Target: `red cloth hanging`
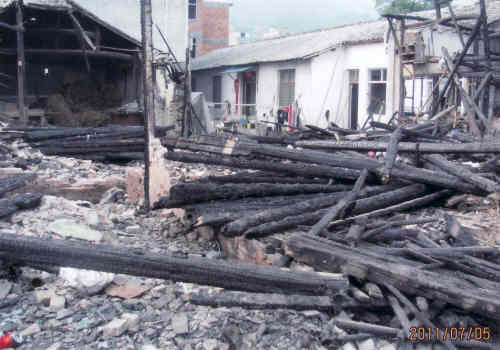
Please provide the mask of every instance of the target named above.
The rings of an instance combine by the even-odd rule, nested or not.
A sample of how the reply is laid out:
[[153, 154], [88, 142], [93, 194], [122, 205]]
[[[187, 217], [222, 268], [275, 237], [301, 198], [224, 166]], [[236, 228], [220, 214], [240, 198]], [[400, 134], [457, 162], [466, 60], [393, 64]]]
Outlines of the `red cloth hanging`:
[[235, 100], [235, 113], [237, 116], [238, 112], [239, 90], [239, 79], [235, 79], [234, 82]]
[[[284, 107], [284, 111], [288, 114], [288, 124], [289, 126], [293, 126], [293, 110], [292, 105], [291, 105]], [[293, 131], [293, 128], [288, 127], [290, 132]]]

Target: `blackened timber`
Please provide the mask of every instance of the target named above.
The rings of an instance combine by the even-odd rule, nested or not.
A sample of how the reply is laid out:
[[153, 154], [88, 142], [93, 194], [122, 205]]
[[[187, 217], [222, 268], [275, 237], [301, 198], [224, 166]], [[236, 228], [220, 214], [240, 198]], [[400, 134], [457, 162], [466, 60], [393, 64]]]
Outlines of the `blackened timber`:
[[[469, 107], [471, 109], [475, 112], [483, 123], [485, 128], [489, 127], [488, 126], [488, 120], [481, 110], [472, 99], [465, 90], [456, 75], [450, 77], [455, 83], [461, 96]], [[453, 66], [452, 60], [446, 48], [442, 47], [443, 56], [449, 67], [451, 69], [452, 64]]]
[[0, 217], [5, 217], [10, 215], [14, 213], [19, 210], [26, 209], [31, 209], [35, 208], [40, 205], [43, 195], [39, 193], [26, 193], [12, 196], [7, 198], [0, 199]]
[[387, 147], [387, 151], [385, 157], [385, 162], [384, 166], [382, 170], [382, 182], [387, 184], [390, 180], [392, 171], [398, 152], [398, 145], [403, 136], [403, 132], [402, 132], [401, 128], [397, 128], [391, 135], [390, 140]]
[[479, 190], [474, 186], [468, 183], [462, 181], [458, 178], [447, 174], [447, 173], [425, 169], [418, 168], [403, 164], [398, 164], [397, 168], [394, 168], [392, 172], [394, 178], [398, 178], [420, 183], [437, 186], [445, 188], [452, 189], [467, 193], [472, 193], [483, 194], [481, 190]]
[[343, 215], [345, 211], [359, 195], [360, 192], [366, 180], [368, 173], [366, 169], [361, 172], [360, 176], [356, 182], [353, 189], [335, 205], [326, 212], [319, 222], [318, 222], [310, 229], [309, 234], [312, 235], [317, 235], [321, 233], [328, 225], [332, 220], [338, 217]]
[[[478, 34], [482, 24], [482, 18], [479, 18], [476, 23], [472, 32], [468, 39], [464, 49], [462, 51], [456, 61], [453, 67], [450, 67], [451, 71], [449, 75], [449, 79], [446, 80], [445, 85], [442, 90], [439, 91], [439, 95], [436, 101], [441, 101], [445, 94], [452, 81], [454, 76], [466, 55], [469, 49], [475, 40], [475, 39]], [[439, 102], [433, 105], [432, 115], [435, 115], [437, 113], [439, 106]]]
[[249, 197], [258, 197], [320, 193], [329, 193], [347, 191], [352, 187], [348, 185], [328, 185], [306, 184], [268, 184], [264, 183], [256, 184], [229, 184], [201, 183], [180, 183], [171, 187], [168, 197], [162, 197], [159, 204], [154, 207], [161, 208], [172, 208], [207, 201], [222, 199], [233, 199]]
[[[374, 283], [386, 285], [397, 285], [400, 290], [413, 295], [415, 294], [435, 300], [440, 300], [451, 304], [470, 312], [477, 313], [500, 321], [500, 293], [497, 289], [471, 288], [471, 284], [451, 274], [443, 274], [442, 271], [436, 272], [419, 269], [412, 264], [409, 260], [407, 264], [397, 264], [390, 261], [386, 255], [364, 249], [352, 248], [328, 240], [301, 234], [294, 236], [284, 243], [286, 251], [294, 257], [304, 257], [313, 255], [323, 271], [337, 271], [339, 266], [342, 272], [353, 277], [364, 280], [368, 280]], [[320, 263], [323, 261], [331, 262], [330, 264]], [[312, 267], [319, 268], [313, 263]]]
[[[230, 236], [237, 236], [243, 234], [252, 228], [264, 224], [268, 224], [274, 221], [278, 221], [291, 216], [297, 216], [316, 211], [320, 209], [334, 205], [337, 201], [346, 196], [348, 192], [339, 192], [325, 198], [312, 199], [288, 206], [262, 211], [254, 215], [249, 216], [245, 216], [226, 225], [223, 230], [225, 235]], [[360, 196], [366, 197], [379, 191], [380, 187], [362, 189]], [[415, 190], [425, 190], [425, 186], [420, 185], [416, 185]], [[323, 213], [314, 213], [320, 218], [325, 214]], [[304, 218], [309, 220], [311, 217], [306, 215]], [[407, 187], [405, 193], [411, 193]], [[399, 197], [401, 192], [398, 192], [397, 198]], [[355, 211], [357, 202], [353, 210]], [[388, 193], [384, 193], [389, 197]]]
[[452, 163], [443, 157], [438, 155], [430, 155], [423, 158], [436, 166], [442, 170], [447, 172], [461, 179], [466, 182], [470, 183], [480, 188], [489, 193], [494, 193], [499, 191], [500, 187], [497, 183], [493, 181], [476, 174], [464, 167]]
[[[75, 27], [79, 34], [78, 37], [82, 51], [83, 57], [86, 65], [87, 71], [89, 74], [91, 72], [91, 68], [87, 53], [87, 51], [85, 45], [85, 38], [86, 38], [90, 41], [86, 36], [83, 30], [83, 29], [78, 21], [71, 11], [68, 11], [68, 14], [72, 21]], [[94, 49], [95, 51], [95, 47], [94, 45]]]
[[[96, 50], [96, 46], [95, 46], [78, 20], [74, 15], [72, 11], [69, 11], [68, 14], [76, 28], [75, 29], [81, 38], [81, 40], [85, 42], [91, 49], [95, 51]], [[85, 50], [85, 48], [82, 49]]]
[[390, 295], [387, 296], [388, 301], [392, 308], [394, 312], [402, 327], [403, 332], [404, 332], [407, 339], [410, 339], [410, 329], [411, 327], [409, 319], [407, 314], [399, 302], [394, 296]]
[[[168, 159], [180, 161], [221, 165], [243, 168], [272, 171], [297, 175], [299, 176], [354, 180], [360, 175], [359, 170], [367, 169], [378, 173], [384, 165], [376, 160], [365, 157], [355, 158], [351, 156], [332, 154], [310, 150], [292, 150], [281, 147], [267, 145], [245, 144], [233, 142], [231, 147], [226, 147], [232, 151], [237, 152], [249, 150], [253, 153], [283, 159], [304, 162], [297, 164], [282, 164], [255, 160], [251, 161], [243, 159], [238, 160], [234, 157], [204, 156], [195, 155], [184, 152], [169, 152], [164, 156]], [[475, 187], [460, 181], [455, 177], [449, 176], [445, 173], [440, 173], [414, 167], [399, 165], [391, 171], [394, 177], [468, 192], [474, 192]], [[355, 149], [368, 146], [366, 150], [372, 150], [377, 147], [385, 150], [388, 143], [359, 142], [355, 143], [351, 142], [331, 142], [321, 143], [305, 141], [296, 143], [301, 146], [326, 148], [330, 147], [348, 148]], [[419, 148], [410, 142], [411, 152]], [[404, 146], [410, 152], [406, 143], [400, 143], [400, 151]], [[333, 174], [330, 169], [335, 169], [341, 173]], [[320, 165], [307, 165], [302, 163], [322, 164]], [[450, 144], [456, 148], [457, 144]], [[500, 144], [496, 145], [500, 151]], [[442, 145], [430, 143], [430, 145]], [[307, 167], [307, 173], [303, 171]], [[455, 150], [450, 147], [448, 149]]]
[[262, 170], [305, 177], [313, 177], [339, 179], [354, 180], [359, 177], [360, 171], [356, 170], [336, 167], [298, 163], [292, 164], [285, 164], [277, 162], [273, 162], [256, 160], [249, 160], [242, 158], [204, 154], [197, 154], [185, 152], [168, 152], [163, 156], [168, 160], [190, 163], [200, 163], [225, 166], [235, 168]]
[[25, 28], [19, 27], [16, 25], [11, 25], [0, 21], [0, 28], [5, 28], [14, 31], [24, 31], [24, 29]]
[[[458, 144], [459, 143], [421, 143], [399, 142], [399, 152], [441, 153], [447, 153], [451, 154], [462, 153], [500, 153], [500, 142], [474, 142]], [[295, 145], [302, 147], [314, 149], [337, 150], [375, 151], [387, 152], [388, 142], [368, 141], [353, 142], [347, 141], [336, 142], [328, 141], [298, 141]]]
[[[349, 168], [362, 170], [363, 168], [375, 169], [383, 164], [371, 158], [361, 159], [353, 159], [350, 157], [327, 154], [320, 152], [308, 150], [293, 150], [277, 146], [245, 142], [231, 138], [225, 138], [203, 137], [204, 136], [193, 139], [178, 139], [174, 140], [168, 139], [163, 139], [163, 144], [168, 147], [193, 150], [204, 150], [199, 146], [214, 146], [215, 148], [211, 149], [209, 153], [216, 153], [230, 155], [247, 154], [250, 152], [254, 154], [267, 156], [307, 163], [312, 163], [332, 166]], [[356, 177], [359, 176], [359, 172]]]
[[[366, 204], [371, 203], [377, 203], [379, 208], [383, 208], [394, 203], [398, 203], [420, 195], [425, 192], [425, 188], [420, 185], [412, 185], [399, 189], [392, 189], [388, 186], [379, 186], [370, 190], [371, 196], [367, 198], [369, 202], [363, 202], [363, 198], [355, 202], [353, 210], [368, 210], [372, 207]], [[323, 209], [316, 211], [293, 215], [282, 218], [278, 218], [274, 221], [265, 223], [248, 229], [245, 233], [247, 237], [259, 237], [295, 228], [302, 225], [314, 224], [326, 214], [327, 209]], [[356, 206], [362, 204], [356, 209]]]
[[263, 293], [275, 293], [309, 295], [330, 295], [344, 290], [349, 286], [345, 278], [337, 276], [323, 276], [317, 273], [295, 272], [285, 271], [276, 267], [248, 264], [244, 263], [236, 264], [223, 261], [204, 258], [173, 255], [147, 253], [146, 255], [138, 254], [121, 248], [101, 245], [86, 245], [74, 242], [51, 240], [16, 235], [0, 234], [0, 255], [2, 259], [16, 263], [28, 264], [40, 264], [64, 267], [69, 267], [125, 274], [208, 285], [227, 289]]
[[[408, 137], [420, 138], [424, 138], [434, 140], [443, 140], [443, 138], [436, 136], [431, 135], [424, 132], [411, 130], [410, 129], [400, 128], [403, 134], [404, 135]], [[377, 128], [378, 128], [390, 131], [394, 131], [399, 128], [394, 126], [379, 122], [373, 121], [370, 123], [372, 127]]]
[[280, 207], [296, 203], [314, 198], [324, 198], [332, 194], [313, 194], [311, 195], [285, 196], [279, 196], [256, 198], [249, 198], [227, 201], [221, 201], [207, 202], [191, 205], [184, 207], [186, 214], [185, 216], [190, 220], [195, 220], [193, 227], [208, 225], [219, 226], [238, 219], [242, 216], [242, 211], [246, 215], [251, 215], [265, 209]]
[[372, 218], [379, 217], [395, 213], [417, 208], [431, 204], [442, 199], [450, 196], [453, 192], [449, 190], [443, 190], [431, 194], [425, 195], [421, 197], [409, 200], [402, 203], [393, 205], [386, 208], [376, 210], [368, 212], [365, 214], [357, 215], [343, 220], [339, 220], [331, 223], [329, 227], [332, 227], [347, 224], [363, 218]]
[[200, 305], [214, 307], [241, 307], [247, 309], [261, 310], [270, 309], [288, 309], [300, 311], [307, 310], [316, 310], [326, 312], [334, 312], [338, 307], [331, 297], [325, 296], [313, 296], [291, 295], [273, 294], [251, 293], [228, 291], [223, 290], [216, 292], [203, 290], [191, 293], [187, 298], [189, 302], [195, 305]]
[[400, 329], [385, 326], [377, 325], [361, 322], [351, 321], [351, 320], [336, 318], [334, 322], [336, 326], [344, 329], [355, 330], [372, 334], [381, 336], [398, 337], [402, 331]]
[[143, 83], [144, 122], [145, 143], [144, 152], [144, 161], [145, 165], [144, 180], [144, 203], [146, 210], [150, 211], [152, 203], [150, 198], [154, 184], [152, 178], [152, 171], [153, 149], [152, 144], [154, 137], [154, 127], [155, 123], [154, 106], [154, 89], [153, 56], [152, 17], [152, 5], [151, 0], [140, 0], [141, 10], [141, 27], [142, 49], [143, 60], [142, 61]]
[[[28, 119], [27, 112], [25, 106], [25, 98], [26, 90], [25, 92], [26, 68], [25, 50], [24, 39], [24, 33], [21, 29], [16, 32], [17, 44], [16, 52], [17, 56], [17, 101], [20, 118], [23, 123], [27, 123]], [[23, 9], [23, 0], [16, 0], [16, 21], [18, 28], [24, 28]]]
[[[420, 310], [418, 310], [416, 306], [397, 289], [390, 284], [384, 283], [385, 287], [398, 299], [408, 308], [410, 312], [414, 314], [414, 315], [423, 325], [427, 327], [431, 327], [432, 329], [436, 329], [436, 326], [431, 322], [427, 316], [423, 314]], [[450, 350], [456, 350], [455, 346], [449, 342], [444, 342], [446, 347]], [[439, 338], [434, 340], [440, 340]]]
[[20, 188], [24, 186], [30, 181], [35, 179], [36, 175], [34, 174], [23, 174], [15, 176], [9, 177], [5, 179], [0, 179], [0, 197], [1, 197], [7, 193], [16, 189]]
[[228, 183], [270, 183], [293, 184], [297, 184], [301, 183], [306, 184], [327, 184], [329, 181], [325, 179], [317, 179], [294, 177], [289, 177], [281, 176], [277, 174], [270, 173], [256, 172], [252, 173], [248, 172], [231, 175], [217, 176], [209, 176], [199, 180], [205, 182]]
[[[26, 49], [25, 54], [30, 56], [41, 55], [54, 55], [77, 56], [82, 56], [82, 50], [70, 49]], [[87, 51], [87, 56], [90, 58], [107, 58], [120, 60], [127, 61], [134, 61], [134, 55], [130, 54], [116, 52], [104, 50], [95, 51]], [[8, 49], [0, 49], [0, 55], [16, 55], [16, 51]]]

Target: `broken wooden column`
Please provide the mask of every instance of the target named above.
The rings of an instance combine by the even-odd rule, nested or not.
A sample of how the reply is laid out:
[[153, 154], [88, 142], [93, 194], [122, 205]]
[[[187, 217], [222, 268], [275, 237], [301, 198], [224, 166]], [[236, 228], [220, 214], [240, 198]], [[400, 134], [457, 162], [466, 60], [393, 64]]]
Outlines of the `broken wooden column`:
[[23, 12], [23, 0], [17, 0], [16, 5], [16, 12], [17, 34], [17, 82], [18, 82], [17, 99], [20, 119], [26, 125], [28, 118], [25, 106], [25, 65], [26, 63], [25, 58], [24, 37]]
[[152, 30], [152, 9], [151, 0], [141, 0], [141, 18], [142, 36], [143, 58], [143, 79], [145, 134], [145, 151], [144, 158], [145, 162], [144, 181], [144, 205], [147, 210], [151, 208], [153, 203], [158, 200], [165, 189], [164, 187], [169, 187], [168, 176], [165, 175], [165, 171], [163, 154], [165, 151], [161, 145], [159, 139], [155, 138], [154, 131], [155, 123], [154, 106], [153, 53]]

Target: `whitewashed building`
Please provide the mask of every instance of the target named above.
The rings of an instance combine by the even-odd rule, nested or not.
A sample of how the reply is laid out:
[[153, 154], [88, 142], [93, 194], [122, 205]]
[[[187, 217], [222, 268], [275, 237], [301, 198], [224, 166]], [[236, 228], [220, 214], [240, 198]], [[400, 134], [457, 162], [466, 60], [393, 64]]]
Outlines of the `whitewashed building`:
[[223, 114], [226, 110], [224, 102], [230, 103], [230, 114], [233, 119], [245, 119], [276, 122], [279, 111], [290, 105], [294, 105], [293, 112], [295, 116], [293, 123], [302, 125], [311, 124], [326, 128], [330, 121], [342, 127], [360, 128], [371, 113], [377, 121], [386, 119], [387, 59], [384, 37], [387, 29], [385, 21], [375, 21], [256, 42], [217, 50], [197, 58], [192, 62], [193, 90], [203, 92], [217, 114]]

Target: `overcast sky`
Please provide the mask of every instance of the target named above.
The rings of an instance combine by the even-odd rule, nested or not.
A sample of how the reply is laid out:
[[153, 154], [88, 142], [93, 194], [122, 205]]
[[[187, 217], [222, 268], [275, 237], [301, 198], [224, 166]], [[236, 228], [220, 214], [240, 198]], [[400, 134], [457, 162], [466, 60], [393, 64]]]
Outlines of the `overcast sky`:
[[373, 8], [372, 0], [233, 0], [233, 5], [230, 11], [231, 21], [237, 31], [253, 31], [261, 29], [265, 27], [277, 27], [287, 29], [293, 32], [299, 32], [308, 31], [335, 26], [363, 21], [377, 19], [377, 14]]

